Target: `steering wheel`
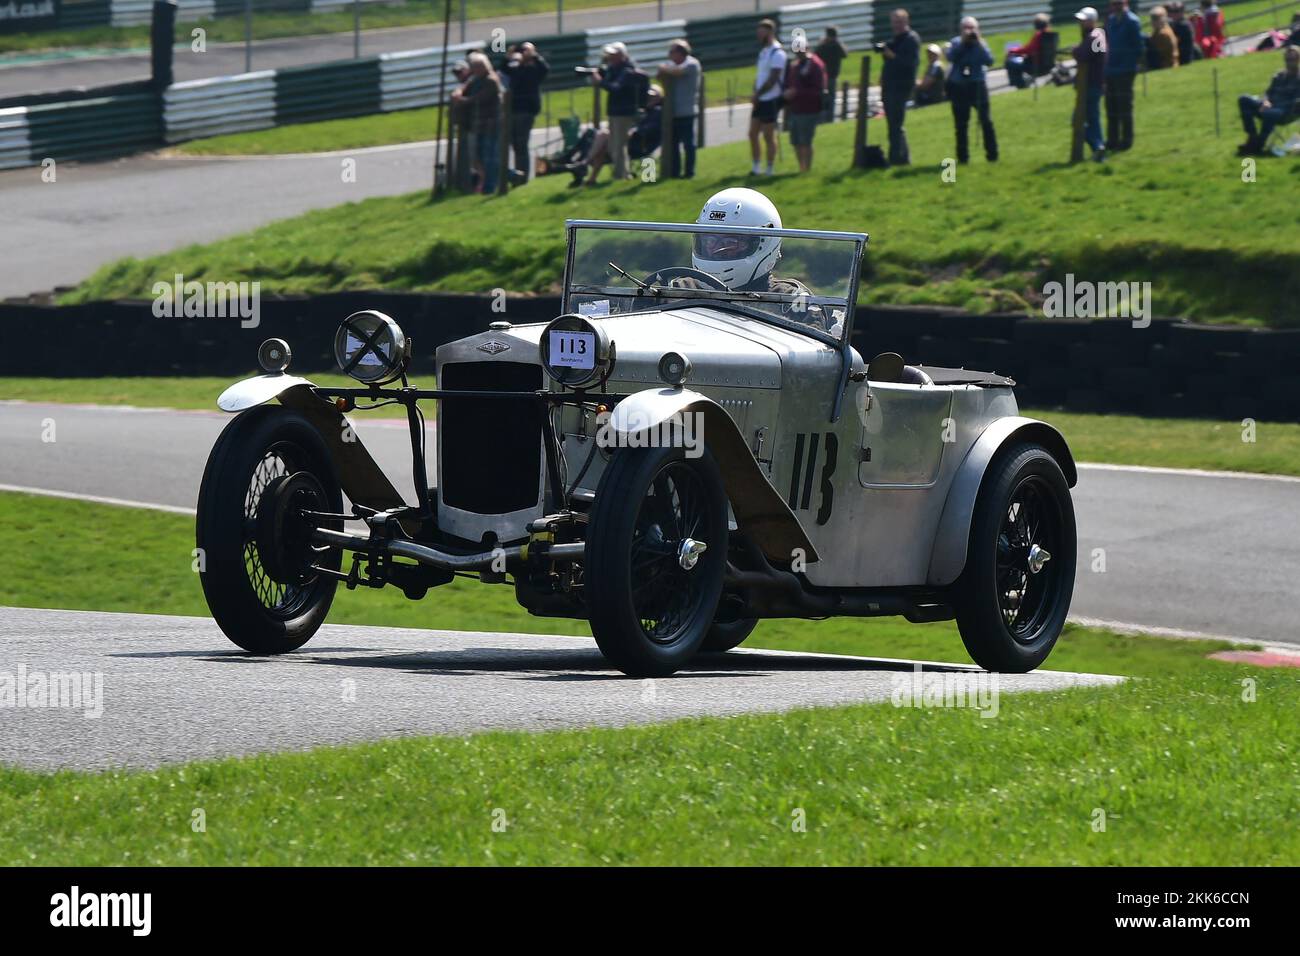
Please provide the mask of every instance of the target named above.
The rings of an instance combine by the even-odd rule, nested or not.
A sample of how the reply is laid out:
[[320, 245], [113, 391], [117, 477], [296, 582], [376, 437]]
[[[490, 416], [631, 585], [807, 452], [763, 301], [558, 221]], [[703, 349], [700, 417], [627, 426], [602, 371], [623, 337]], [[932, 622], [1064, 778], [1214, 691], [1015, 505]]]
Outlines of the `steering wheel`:
[[674, 266], [657, 270], [646, 277], [642, 280], [646, 286], [662, 285], [676, 279], [683, 278], [690, 278], [703, 283], [708, 287], [717, 291], [729, 291], [726, 285], [713, 275], [691, 267]]

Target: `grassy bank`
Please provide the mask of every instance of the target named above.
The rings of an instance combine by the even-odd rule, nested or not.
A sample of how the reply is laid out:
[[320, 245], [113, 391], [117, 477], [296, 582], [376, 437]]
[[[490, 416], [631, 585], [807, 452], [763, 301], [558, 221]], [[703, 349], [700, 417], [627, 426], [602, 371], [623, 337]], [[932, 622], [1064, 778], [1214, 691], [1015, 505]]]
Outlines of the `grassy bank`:
[[[1297, 811], [1295, 739], [1300, 729], [1300, 690], [1290, 675], [1206, 660], [1219, 643], [1148, 640], [1071, 627], [1051, 659], [1052, 669], [1123, 673], [1136, 679], [1118, 688], [1003, 696], [994, 720], [967, 709], [899, 709], [883, 704], [720, 719], [695, 719], [642, 728], [412, 739], [131, 772], [39, 774], [0, 768], [0, 862], [8, 864], [849, 864], [1262, 864], [1295, 862], [1300, 831], [1277, 824]], [[17, 552], [39, 547], [44, 558], [26, 575], [0, 578], [0, 604], [205, 614], [196, 578], [190, 570], [191, 521], [181, 516], [0, 494], [0, 536]], [[466, 582], [448, 586], [415, 605], [390, 592], [341, 593], [331, 621], [464, 629], [550, 630], [549, 623], [521, 613], [507, 589]], [[845, 620], [763, 623], [750, 643], [755, 646], [964, 661], [952, 626]], [[189, 827], [196, 806], [207, 812], [206, 833]], [[1246, 676], [1256, 681], [1256, 701], [1241, 700]], [[1105, 832], [1094, 831], [1098, 809], [1108, 815]], [[495, 812], [510, 823], [503, 833], [492, 830]], [[800, 811], [808, 823], [803, 834], [790, 825]], [[579, 633], [581, 626], [560, 621], [558, 632]], [[1250, 767], [1250, 787], [1242, 787], [1241, 767]]]
[[945, 183], [940, 163], [952, 153], [951, 118], [942, 107], [919, 110], [908, 120], [915, 166], [879, 172], [848, 171], [853, 132], [846, 123], [825, 128], [818, 134], [815, 172], [805, 177], [789, 172], [794, 159], [785, 148], [776, 178], [748, 178], [747, 143], [707, 149], [695, 181], [603, 185], [591, 190], [567, 189], [568, 176], [541, 179], [504, 197], [459, 196], [433, 204], [422, 194], [376, 199], [312, 212], [234, 237], [141, 260], [127, 259], [105, 266], [68, 296], [72, 302], [146, 294], [159, 275], [261, 281], [263, 291], [304, 292], [366, 288], [480, 291], [501, 287], [523, 292], [554, 289], [562, 271], [564, 217], [644, 218], [649, 207], [663, 220], [694, 220], [703, 197], [724, 186], [746, 183], [768, 191], [790, 226], [859, 229], [871, 232], [863, 293], [868, 302], [939, 303], [980, 310], [1037, 308], [1044, 283], [1071, 273], [1081, 280], [1150, 282], [1153, 313], [1214, 321], [1300, 323], [1293, 301], [1300, 292], [1300, 236], [1287, 203], [1260, 201], [1300, 185], [1300, 163], [1261, 160], [1255, 182], [1243, 183], [1233, 135], [1213, 137], [1212, 69], [1223, 92], [1259, 91], [1277, 66], [1276, 56], [1250, 56], [1153, 74], [1137, 103], [1138, 145], [1107, 164], [1066, 165], [1072, 92], [1061, 88], [996, 97], [993, 108], [1006, 147], [997, 165], [978, 158]]

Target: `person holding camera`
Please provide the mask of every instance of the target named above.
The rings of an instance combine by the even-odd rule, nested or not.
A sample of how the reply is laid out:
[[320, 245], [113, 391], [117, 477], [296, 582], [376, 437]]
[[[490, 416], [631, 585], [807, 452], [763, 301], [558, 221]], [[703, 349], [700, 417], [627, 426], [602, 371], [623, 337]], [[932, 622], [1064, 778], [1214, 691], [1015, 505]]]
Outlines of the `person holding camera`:
[[515, 180], [526, 182], [529, 174], [529, 144], [532, 128], [541, 107], [540, 87], [549, 72], [549, 66], [531, 42], [524, 42], [511, 50], [501, 71], [507, 81], [511, 96], [511, 109], [509, 134], [514, 160]]
[[972, 108], [977, 112], [983, 136], [985, 155], [990, 163], [998, 160], [998, 149], [994, 125], [991, 118], [987, 80], [987, 71], [994, 63], [993, 55], [980, 35], [978, 22], [973, 16], [962, 17], [960, 24], [961, 33], [951, 41], [947, 54], [950, 65], [947, 89], [954, 120], [958, 163], [969, 163], [968, 125]]
[[904, 126], [907, 104], [914, 91], [921, 47], [920, 36], [910, 27], [910, 16], [907, 10], [899, 8], [893, 11], [890, 18], [893, 34], [889, 41], [875, 44], [875, 49], [884, 59], [881, 77], [882, 102], [887, 122], [889, 143], [888, 158], [891, 165], [909, 165], [910, 157]]
[[630, 178], [627, 148], [628, 138], [637, 121], [642, 93], [645, 75], [636, 69], [623, 42], [617, 41], [603, 47], [603, 65], [591, 73], [591, 83], [607, 91], [607, 108], [609, 139], [608, 151], [613, 164], [613, 179], [618, 181]]

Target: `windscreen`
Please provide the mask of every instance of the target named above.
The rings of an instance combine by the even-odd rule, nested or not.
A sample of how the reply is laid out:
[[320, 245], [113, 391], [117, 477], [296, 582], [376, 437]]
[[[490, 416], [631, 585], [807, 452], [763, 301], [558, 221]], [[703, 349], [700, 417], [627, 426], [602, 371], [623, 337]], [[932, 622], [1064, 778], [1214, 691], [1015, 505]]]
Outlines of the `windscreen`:
[[675, 304], [702, 300], [733, 306], [746, 312], [838, 341], [844, 336], [860, 245], [852, 238], [765, 236], [719, 228], [693, 232], [610, 226], [577, 226], [572, 231], [572, 263], [567, 290], [567, 310], [592, 317], [667, 308]]

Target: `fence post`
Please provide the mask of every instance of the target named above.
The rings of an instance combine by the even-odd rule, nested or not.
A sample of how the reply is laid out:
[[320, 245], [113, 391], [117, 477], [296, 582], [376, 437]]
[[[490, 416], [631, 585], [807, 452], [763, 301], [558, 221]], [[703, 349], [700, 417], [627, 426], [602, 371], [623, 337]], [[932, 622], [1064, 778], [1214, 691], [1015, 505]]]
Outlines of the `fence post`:
[[508, 193], [510, 186], [509, 167], [510, 139], [510, 133], [512, 129], [512, 98], [511, 89], [506, 87], [501, 101], [498, 138], [499, 144], [497, 160], [498, 164], [498, 170], [497, 195], [504, 195]]
[[361, 0], [353, 0], [354, 59], [359, 59], [361, 54], [360, 26], [361, 22]]
[[659, 78], [664, 90], [661, 118], [661, 163], [662, 168], [660, 177], [675, 177], [677, 162], [676, 146], [673, 127], [674, 116], [673, 111], [673, 94], [676, 78], [670, 75], [665, 75]]
[[1220, 125], [1219, 100], [1219, 90], [1217, 66], [1212, 68], [1214, 103], [1215, 125], [1215, 130], [1216, 138], [1219, 138], [1221, 134]]
[[152, 83], [155, 89], [161, 91], [172, 85], [174, 79], [173, 66], [174, 26], [177, 13], [177, 0], [154, 0], [151, 23], [151, 69]]
[[1077, 68], [1075, 83], [1076, 98], [1073, 115], [1070, 163], [1081, 162], [1084, 157], [1084, 128], [1086, 121], [1086, 111], [1088, 63], [1080, 63]]
[[598, 130], [601, 122], [601, 87], [597, 84], [593, 84], [593, 98], [592, 121], [593, 128]]
[[705, 117], [706, 101], [705, 83], [706, 79], [702, 69], [700, 73], [698, 92], [696, 148], [701, 150], [705, 145], [706, 115]]
[[863, 56], [861, 65], [859, 94], [854, 141], [854, 154], [852, 159], [851, 168], [864, 168], [864, 156], [867, 139], [867, 124], [869, 109], [869, 93], [871, 70], [871, 56]]
[[245, 72], [252, 72], [252, 0], [245, 0]]
[[844, 80], [841, 85], [841, 120], [846, 121], [849, 117], [849, 97], [850, 83]]

